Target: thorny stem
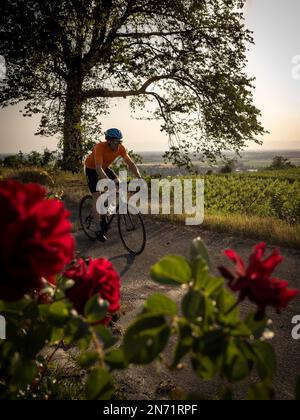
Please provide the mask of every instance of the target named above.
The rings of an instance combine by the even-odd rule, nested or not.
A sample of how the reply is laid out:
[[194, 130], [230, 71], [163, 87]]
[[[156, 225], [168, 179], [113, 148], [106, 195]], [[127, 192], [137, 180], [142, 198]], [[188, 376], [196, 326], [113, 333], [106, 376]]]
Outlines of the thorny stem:
[[99, 341], [93, 329], [92, 328], [91, 333], [92, 339], [96, 350], [99, 356], [99, 364], [101, 368], [105, 368], [104, 357], [104, 352], [102, 346]]

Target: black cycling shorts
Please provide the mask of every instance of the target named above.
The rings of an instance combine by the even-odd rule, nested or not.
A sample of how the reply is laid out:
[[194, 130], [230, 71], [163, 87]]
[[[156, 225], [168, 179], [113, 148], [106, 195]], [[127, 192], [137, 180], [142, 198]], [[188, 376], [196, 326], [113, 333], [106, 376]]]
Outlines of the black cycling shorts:
[[[93, 169], [87, 168], [85, 168], [85, 173], [87, 178], [88, 186], [90, 190], [91, 194], [92, 193], [98, 192], [97, 191], [96, 187], [99, 180], [99, 177], [97, 171]], [[108, 177], [109, 179], [114, 180], [118, 178], [116, 174], [113, 170], [108, 167], [104, 171]]]

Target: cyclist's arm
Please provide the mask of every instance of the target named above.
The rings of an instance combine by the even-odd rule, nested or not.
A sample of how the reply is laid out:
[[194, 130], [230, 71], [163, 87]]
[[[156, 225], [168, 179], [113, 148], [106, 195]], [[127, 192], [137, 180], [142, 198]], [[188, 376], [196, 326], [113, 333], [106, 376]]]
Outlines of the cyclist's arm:
[[139, 170], [134, 162], [130, 157], [130, 156], [126, 154], [127, 155], [123, 157], [124, 160], [128, 166], [129, 169], [136, 178], [141, 178], [141, 174], [140, 174]]
[[102, 165], [98, 164], [96, 164], [96, 171], [98, 174], [101, 180], [102, 179], [108, 178], [108, 177], [104, 171], [102, 167]]
[[95, 155], [95, 165], [96, 171], [101, 179], [103, 179], [108, 178], [102, 167], [103, 163], [103, 158], [100, 147], [99, 146], [96, 148]]

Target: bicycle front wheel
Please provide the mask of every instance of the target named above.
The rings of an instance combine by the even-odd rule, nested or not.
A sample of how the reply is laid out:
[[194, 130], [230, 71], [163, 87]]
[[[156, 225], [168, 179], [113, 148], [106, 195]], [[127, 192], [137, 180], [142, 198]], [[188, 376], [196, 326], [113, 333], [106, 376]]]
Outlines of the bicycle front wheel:
[[80, 223], [83, 230], [87, 237], [92, 240], [96, 240], [96, 233], [95, 224], [93, 216], [93, 197], [91, 196], [85, 196], [81, 201], [79, 209], [79, 213]]
[[142, 217], [140, 213], [134, 215], [129, 208], [127, 214], [118, 214], [118, 227], [121, 240], [125, 248], [133, 255], [140, 255], [144, 251], [146, 244], [146, 232], [144, 224]]

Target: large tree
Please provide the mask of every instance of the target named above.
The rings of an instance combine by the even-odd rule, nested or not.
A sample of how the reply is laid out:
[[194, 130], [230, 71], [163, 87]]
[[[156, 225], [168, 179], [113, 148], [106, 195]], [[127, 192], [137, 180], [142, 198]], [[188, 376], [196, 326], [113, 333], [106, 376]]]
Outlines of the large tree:
[[81, 167], [85, 144], [99, 128], [98, 118], [109, 111], [111, 98], [130, 98], [133, 110], [139, 107], [145, 110], [148, 102], [154, 102], [158, 106], [149, 105], [148, 110], [154, 110], [150, 118], [161, 119], [161, 127], [170, 137], [170, 150], [168, 157], [177, 163], [188, 162], [192, 152], [208, 158], [218, 157], [225, 150], [240, 151], [247, 141], [259, 141], [255, 138], [264, 131], [259, 121], [260, 112], [253, 104], [252, 81], [245, 73], [246, 54], [247, 44], [253, 42], [251, 33], [245, 28], [242, 11], [245, 1], [237, 0], [42, 0], [3, 0], [1, 4], [1, 40], [0, 53], [5, 57], [7, 65], [7, 78], [0, 84], [0, 105], [7, 106], [21, 102], [25, 103], [24, 114], [43, 113], [37, 134], [44, 135], [62, 134], [63, 143], [63, 160], [65, 169], [73, 170]]

